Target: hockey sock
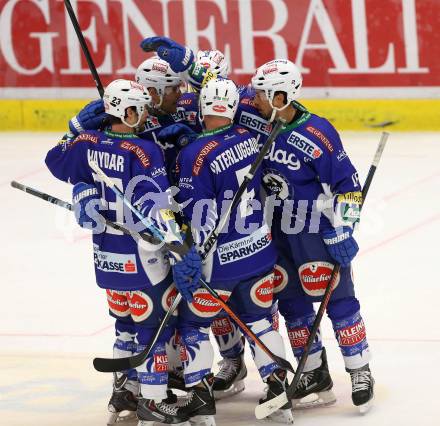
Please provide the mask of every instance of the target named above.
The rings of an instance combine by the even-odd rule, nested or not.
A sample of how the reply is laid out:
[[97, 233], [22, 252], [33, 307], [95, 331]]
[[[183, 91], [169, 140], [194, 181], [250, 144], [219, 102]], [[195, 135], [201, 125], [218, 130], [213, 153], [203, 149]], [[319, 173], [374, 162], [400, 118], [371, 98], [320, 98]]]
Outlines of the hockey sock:
[[343, 356], [346, 369], [357, 369], [362, 367], [369, 363], [371, 355], [366, 337], [365, 325], [359, 310], [359, 303], [355, 297], [349, 297], [329, 303], [328, 308], [328, 314], [331, 319], [336, 338]]
[[185, 326], [178, 329], [181, 336], [181, 343], [183, 347], [181, 354], [181, 359], [184, 366], [184, 372], [185, 384], [190, 387], [200, 383], [204, 376], [210, 374], [214, 358], [214, 351], [209, 339], [209, 327], [189, 327]]
[[[128, 322], [123, 320], [117, 319], [115, 323], [115, 330], [116, 338], [115, 342], [113, 346], [113, 358], [120, 358], [132, 356], [136, 351], [137, 345], [135, 341], [136, 332], [134, 323], [132, 321]], [[137, 374], [136, 369], [130, 369], [125, 372], [129, 381], [137, 382]]]
[[[247, 325], [256, 336], [260, 338], [263, 343], [276, 355], [285, 358], [285, 351], [282, 336], [276, 331], [273, 329], [270, 319], [264, 318], [253, 322], [246, 322]], [[248, 341], [253, 357], [255, 363], [263, 380], [264, 380], [275, 370], [279, 368], [279, 367], [265, 352], [256, 345], [254, 341], [247, 337]]]
[[244, 345], [242, 339], [242, 333], [229, 316], [223, 317], [215, 318], [211, 325], [211, 329], [218, 344], [220, 353], [223, 358], [237, 358], [244, 352]]
[[[293, 353], [299, 363], [302, 356], [316, 316], [314, 312], [312, 314], [298, 318], [285, 317], [287, 331]], [[312, 345], [303, 371], [308, 372], [320, 367], [321, 363], [322, 342], [320, 329], [318, 329], [315, 339]]]

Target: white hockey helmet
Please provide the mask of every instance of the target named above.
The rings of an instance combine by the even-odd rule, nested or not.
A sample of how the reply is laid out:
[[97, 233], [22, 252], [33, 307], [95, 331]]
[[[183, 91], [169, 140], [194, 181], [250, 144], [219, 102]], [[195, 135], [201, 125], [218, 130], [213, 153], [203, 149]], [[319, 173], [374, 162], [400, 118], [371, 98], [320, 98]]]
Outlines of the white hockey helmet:
[[[251, 81], [252, 87], [256, 90], [263, 90], [272, 108], [276, 110], [282, 110], [288, 106], [291, 102], [299, 97], [302, 84], [302, 76], [297, 66], [292, 62], [286, 59], [277, 59], [266, 63], [259, 67], [256, 72]], [[275, 93], [279, 91], [286, 93], [287, 98], [287, 102], [285, 106], [281, 108], [275, 108], [272, 103]]]
[[147, 88], [155, 88], [160, 98], [160, 102], [157, 107], [161, 106], [166, 87], [171, 87], [180, 86], [184, 81], [179, 73], [174, 72], [168, 63], [157, 56], [154, 56], [141, 63], [137, 69], [135, 76], [136, 81]]
[[227, 78], [229, 71], [229, 65], [224, 55], [221, 51], [215, 49], [213, 50], [204, 50], [198, 51], [197, 55], [196, 62], [215, 73], [217, 75], [223, 78]]
[[[103, 99], [106, 113], [112, 116], [119, 118], [125, 124], [130, 127], [134, 127], [138, 126], [143, 115], [147, 108], [152, 106], [152, 98], [145, 87], [133, 81], [122, 79], [117, 79], [110, 83], [106, 88], [104, 92]], [[134, 124], [130, 124], [125, 121], [126, 111], [127, 107], [132, 107], [136, 109], [138, 116], [138, 121]]]
[[233, 120], [239, 103], [239, 94], [236, 86], [232, 80], [225, 79], [221, 80], [213, 79], [208, 82], [201, 90], [199, 98], [199, 105], [202, 119], [207, 115], [221, 116]]

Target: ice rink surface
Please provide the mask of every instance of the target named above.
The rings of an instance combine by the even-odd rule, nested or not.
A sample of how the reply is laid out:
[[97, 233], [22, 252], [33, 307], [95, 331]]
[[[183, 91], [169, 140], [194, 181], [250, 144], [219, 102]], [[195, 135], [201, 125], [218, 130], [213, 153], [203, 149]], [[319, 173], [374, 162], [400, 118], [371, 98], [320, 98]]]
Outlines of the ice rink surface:
[[[70, 186], [54, 179], [45, 168], [43, 160], [48, 149], [57, 142], [58, 134], [2, 133], [0, 137], [0, 186], [2, 238], [1, 251], [0, 390], [0, 424], [6, 426], [93, 426], [106, 424], [108, 399], [111, 393], [111, 376], [95, 372], [91, 362], [95, 355], [110, 356], [113, 341], [112, 320], [108, 317], [105, 294], [94, 283], [90, 234], [77, 226], [70, 212], [9, 187], [13, 179], [68, 201], [72, 198]], [[351, 386], [328, 319], [324, 318], [323, 331], [337, 402], [331, 407], [295, 412], [297, 426], [371, 425], [428, 426], [440, 424], [437, 392], [440, 381], [440, 328], [439, 323], [440, 275], [436, 267], [440, 265], [439, 247], [440, 233], [440, 135], [434, 133], [404, 134], [392, 132], [371, 188], [363, 213], [361, 228], [357, 234], [361, 250], [354, 263], [355, 282], [374, 358], [370, 365], [376, 381], [375, 406], [367, 415], [361, 416], [350, 402]], [[248, 376], [244, 393], [218, 404], [217, 425], [246, 425], [269, 424], [255, 420], [253, 410], [264, 389], [247, 350]], [[364, 180], [379, 140], [379, 133], [343, 133], [345, 148]]]

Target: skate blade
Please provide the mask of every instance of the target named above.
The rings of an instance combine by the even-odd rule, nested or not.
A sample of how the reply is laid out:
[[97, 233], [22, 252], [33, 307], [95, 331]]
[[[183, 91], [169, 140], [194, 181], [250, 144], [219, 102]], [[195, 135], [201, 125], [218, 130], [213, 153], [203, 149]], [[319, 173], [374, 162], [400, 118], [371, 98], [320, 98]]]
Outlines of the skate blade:
[[293, 409], [304, 409], [315, 408], [319, 407], [326, 406], [336, 403], [336, 398], [332, 390], [327, 390], [329, 391], [324, 391], [316, 393], [313, 393], [304, 397], [300, 399], [292, 399]]
[[124, 425], [130, 423], [136, 424], [137, 420], [136, 412], [126, 410], [128, 411], [124, 411], [116, 413], [111, 413], [111, 414], [107, 422], [107, 426], [122, 425]]
[[266, 421], [268, 421], [283, 424], [293, 424], [294, 420], [293, 413], [291, 409], [279, 409], [264, 419]]
[[215, 391], [214, 389], [214, 396], [215, 400], [219, 400], [224, 399], [244, 391], [245, 387], [245, 385], [244, 381], [240, 381], [231, 385], [228, 389], [221, 391]]
[[214, 415], [200, 415], [192, 417], [189, 420], [191, 426], [216, 426], [216, 421], [215, 423]]
[[372, 397], [368, 402], [357, 407], [358, 408], [360, 413], [363, 414], [365, 414], [372, 408], [373, 404], [374, 397]]

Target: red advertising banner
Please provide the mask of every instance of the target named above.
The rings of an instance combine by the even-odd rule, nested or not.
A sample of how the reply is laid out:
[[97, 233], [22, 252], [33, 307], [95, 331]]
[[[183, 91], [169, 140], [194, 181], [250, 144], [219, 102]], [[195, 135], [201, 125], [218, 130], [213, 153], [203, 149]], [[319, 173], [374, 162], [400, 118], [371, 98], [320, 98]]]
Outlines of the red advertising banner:
[[[323, 91], [352, 88], [416, 88], [419, 97], [437, 96], [440, 84], [440, 1], [436, 0], [71, 0], [72, 4], [89, 45], [94, 60], [104, 84], [115, 78], [131, 78], [137, 67], [147, 56], [138, 46], [143, 37], [162, 35], [171, 37], [195, 50], [217, 48], [225, 53], [229, 59], [233, 72], [231, 76], [236, 82], [247, 84], [256, 67], [276, 57], [287, 57], [298, 65], [303, 72], [305, 88], [319, 88]], [[31, 88], [91, 88], [94, 84], [62, 0], [0, 0], [0, 91]]]

